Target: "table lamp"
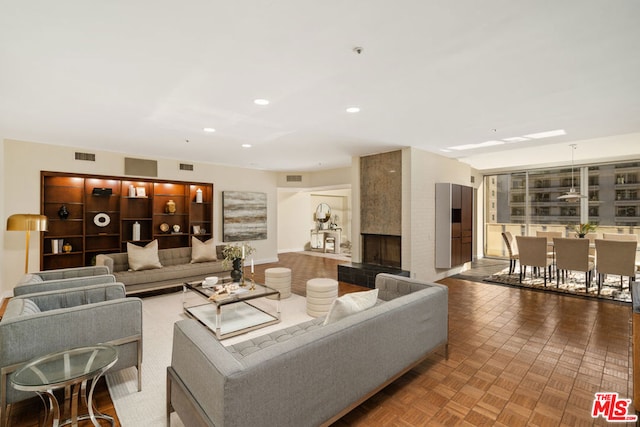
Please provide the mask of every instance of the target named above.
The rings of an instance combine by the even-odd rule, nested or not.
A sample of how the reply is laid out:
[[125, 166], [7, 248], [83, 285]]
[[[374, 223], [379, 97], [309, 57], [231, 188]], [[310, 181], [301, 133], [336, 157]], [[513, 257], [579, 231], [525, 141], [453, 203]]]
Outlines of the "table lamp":
[[30, 239], [30, 231], [47, 231], [47, 218], [45, 215], [29, 214], [13, 214], [7, 220], [7, 231], [26, 231], [26, 243], [25, 266], [25, 273], [28, 273], [29, 245]]

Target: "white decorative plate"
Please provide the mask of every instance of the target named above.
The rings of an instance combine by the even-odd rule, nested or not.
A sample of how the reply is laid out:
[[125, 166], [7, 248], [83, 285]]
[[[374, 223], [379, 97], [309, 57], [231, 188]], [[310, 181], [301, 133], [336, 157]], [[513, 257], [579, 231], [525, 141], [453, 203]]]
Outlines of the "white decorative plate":
[[97, 226], [102, 227], [108, 226], [111, 220], [109, 216], [105, 213], [99, 213], [94, 216], [94, 222]]

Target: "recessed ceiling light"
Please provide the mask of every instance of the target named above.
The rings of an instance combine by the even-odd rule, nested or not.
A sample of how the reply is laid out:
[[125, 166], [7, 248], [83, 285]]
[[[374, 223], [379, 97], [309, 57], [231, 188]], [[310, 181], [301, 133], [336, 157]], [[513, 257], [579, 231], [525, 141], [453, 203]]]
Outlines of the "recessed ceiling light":
[[215, 132], [215, 129], [210, 127], [207, 127], [203, 128], [203, 131], [206, 132], [211, 133]]
[[265, 99], [255, 99], [254, 102], [257, 105], [265, 106], [269, 104], [270, 102], [269, 100]]
[[346, 108], [346, 112], [351, 113], [356, 113], [360, 112], [360, 108], [355, 106], [351, 107]]
[[557, 129], [559, 130], [555, 130], [549, 131], [536, 133], [532, 134], [524, 135], [524, 137], [534, 139], [539, 139], [557, 136], [566, 135], [566, 131], [562, 129]]
[[242, 144], [242, 147], [245, 148], [250, 148], [253, 146], [250, 144]]
[[454, 150], [466, 150], [491, 146], [500, 145], [504, 144], [504, 141], [497, 141], [491, 140], [493, 141], [486, 141], [481, 143], [471, 144], [467, 144], [449, 147], [447, 148]]

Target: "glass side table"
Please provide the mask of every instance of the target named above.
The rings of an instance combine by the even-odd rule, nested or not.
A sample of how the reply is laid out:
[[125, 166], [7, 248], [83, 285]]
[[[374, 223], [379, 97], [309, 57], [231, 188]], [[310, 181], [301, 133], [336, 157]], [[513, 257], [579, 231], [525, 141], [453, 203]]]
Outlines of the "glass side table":
[[[36, 392], [45, 403], [45, 423], [53, 416], [53, 427], [71, 424], [76, 427], [78, 420], [90, 419], [94, 426], [99, 427], [98, 418], [107, 420], [114, 426], [114, 419], [93, 409], [92, 399], [95, 385], [100, 377], [118, 361], [118, 349], [111, 345], [101, 344], [92, 346], [81, 347], [49, 354], [32, 360], [16, 371], [11, 380], [13, 387], [18, 390]], [[71, 398], [71, 417], [60, 424], [60, 407], [53, 390], [65, 388], [65, 401]], [[78, 416], [78, 399], [80, 395], [88, 410], [86, 415]], [[86, 384], [91, 379], [90, 389], [87, 397]], [[66, 395], [67, 389], [71, 389], [71, 396]], [[45, 395], [49, 402], [47, 407]]]

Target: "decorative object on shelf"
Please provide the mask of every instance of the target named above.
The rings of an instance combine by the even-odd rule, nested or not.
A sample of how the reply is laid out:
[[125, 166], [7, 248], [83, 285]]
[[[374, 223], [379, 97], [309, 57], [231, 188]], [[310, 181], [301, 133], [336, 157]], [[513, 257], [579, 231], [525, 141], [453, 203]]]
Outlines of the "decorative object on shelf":
[[66, 253], [70, 253], [72, 250], [72, 245], [68, 242], [66, 242], [62, 247], [63, 252]]
[[233, 242], [251, 240], [263, 240], [267, 239], [267, 193], [255, 192], [223, 191], [223, 242]]
[[137, 187], [136, 190], [136, 197], [142, 197], [140, 198], [146, 197], [146, 192], [145, 187]]
[[169, 200], [166, 204], [165, 208], [165, 212], [172, 215], [175, 214], [176, 210], [176, 205], [174, 201], [173, 200]]
[[51, 239], [52, 254], [57, 254], [61, 252], [63, 247], [64, 241], [63, 239]]
[[63, 204], [58, 211], [58, 215], [60, 219], [65, 220], [68, 218], [70, 213], [67, 208], [66, 205]]
[[165, 233], [169, 231], [170, 228], [168, 224], [166, 223], [162, 223], [160, 226], [160, 230]]
[[108, 214], [104, 213], [99, 213], [94, 216], [94, 224], [100, 227], [105, 227], [110, 224], [111, 220], [111, 219]]
[[587, 234], [596, 230], [597, 226], [595, 224], [587, 223], [579, 223], [581, 224], [573, 225], [569, 226], [571, 230], [575, 232], [578, 236], [580, 238], [584, 238], [586, 234]]
[[194, 225], [193, 228], [193, 234], [196, 235], [200, 234], [201, 230], [200, 226], [198, 225]]
[[196, 191], [196, 203], [203, 203], [203, 194], [201, 189], [199, 187]]
[[133, 185], [129, 185], [128, 192], [129, 197], [136, 197], [136, 190], [134, 186]]
[[172, 227], [174, 233], [179, 233], [181, 228], [180, 225], [176, 224]]
[[577, 202], [582, 198], [586, 198], [587, 196], [582, 195], [575, 190], [574, 185], [574, 152], [576, 148], [576, 144], [569, 144], [572, 148], [571, 169], [571, 186], [570, 191], [563, 195], [558, 197], [559, 200], [564, 200], [568, 202]]
[[224, 247], [222, 252], [224, 256], [223, 267], [228, 268], [230, 262], [234, 270], [231, 273], [231, 277], [234, 282], [241, 282], [243, 279], [243, 275], [242, 268], [245, 257], [255, 252], [255, 248], [248, 244], [244, 243], [241, 245], [227, 245]]
[[29, 245], [30, 239], [30, 231], [47, 231], [48, 229], [47, 217], [45, 215], [29, 214], [13, 214], [7, 220], [7, 231], [26, 231], [26, 241], [25, 264], [25, 275], [28, 271]]
[[140, 239], [141, 227], [139, 223], [139, 222], [136, 221], [133, 225], [132, 228], [132, 240], [135, 241], [139, 241]]
[[93, 188], [92, 193], [92, 195], [97, 196], [111, 196], [113, 191], [111, 188]]

